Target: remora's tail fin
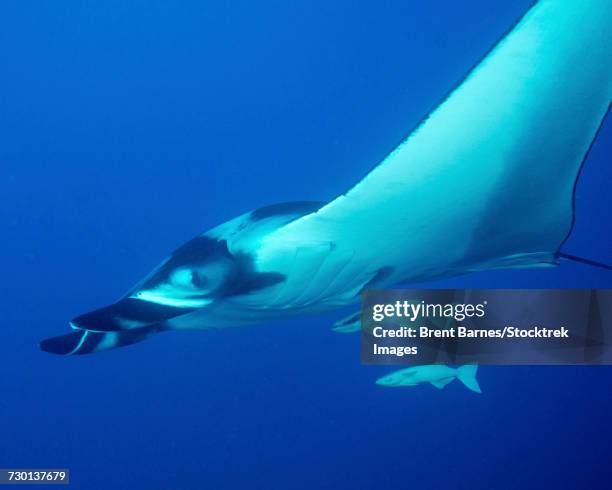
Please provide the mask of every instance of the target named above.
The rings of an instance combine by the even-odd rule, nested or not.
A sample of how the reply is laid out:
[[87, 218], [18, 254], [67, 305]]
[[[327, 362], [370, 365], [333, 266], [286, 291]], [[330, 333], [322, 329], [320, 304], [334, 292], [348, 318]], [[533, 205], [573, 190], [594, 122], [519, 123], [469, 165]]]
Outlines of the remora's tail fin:
[[482, 393], [481, 389], [476, 378], [476, 374], [478, 366], [474, 364], [467, 364], [457, 368], [457, 378], [470, 390], [478, 393]]
[[157, 325], [155, 325], [119, 332], [99, 332], [84, 330], [77, 330], [68, 334], [46, 339], [40, 342], [40, 347], [42, 351], [60, 355], [78, 355], [94, 353], [108, 350], [133, 344], [144, 340], [156, 333], [164, 330]]

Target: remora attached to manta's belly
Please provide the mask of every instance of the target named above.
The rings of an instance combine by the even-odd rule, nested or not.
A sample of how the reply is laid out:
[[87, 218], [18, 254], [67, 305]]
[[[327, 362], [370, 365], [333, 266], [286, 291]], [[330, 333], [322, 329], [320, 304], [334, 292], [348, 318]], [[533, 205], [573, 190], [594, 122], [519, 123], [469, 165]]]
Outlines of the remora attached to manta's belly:
[[551, 265], [558, 263], [559, 250], [572, 227], [574, 186], [581, 166], [609, 108], [612, 92], [612, 1], [546, 0], [538, 2], [405, 141], [350, 191], [328, 203], [286, 203], [255, 210], [219, 226], [183, 245], [117, 303], [77, 317], [71, 322], [74, 332], [42, 341], [42, 350], [62, 354], [83, 354], [134, 343], [163, 330], [221, 327], [254, 323], [305, 313], [317, 312], [356, 302], [361, 289], [369, 285], [384, 287], [398, 283], [438, 278], [483, 269]]

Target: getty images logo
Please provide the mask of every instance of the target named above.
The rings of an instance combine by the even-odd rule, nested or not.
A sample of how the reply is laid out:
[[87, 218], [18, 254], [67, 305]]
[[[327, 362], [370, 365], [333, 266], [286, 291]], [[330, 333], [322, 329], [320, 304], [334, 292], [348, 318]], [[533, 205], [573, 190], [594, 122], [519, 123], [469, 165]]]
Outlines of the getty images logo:
[[413, 322], [420, 318], [452, 318], [457, 321], [462, 321], [468, 318], [480, 318], [484, 317], [487, 304], [486, 300], [481, 303], [476, 304], [468, 303], [448, 303], [444, 304], [434, 303], [427, 303], [423, 301], [418, 302], [406, 300], [399, 300], [393, 303], [377, 304], [372, 305], [372, 320], [379, 322], [389, 318], [403, 318]]

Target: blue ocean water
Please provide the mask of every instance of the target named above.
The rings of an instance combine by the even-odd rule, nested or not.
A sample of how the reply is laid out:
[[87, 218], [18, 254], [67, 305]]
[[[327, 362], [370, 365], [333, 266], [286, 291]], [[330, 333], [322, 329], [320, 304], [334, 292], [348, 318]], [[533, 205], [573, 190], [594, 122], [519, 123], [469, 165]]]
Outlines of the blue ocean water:
[[[56, 357], [38, 351], [38, 340], [65, 332], [69, 318], [115, 300], [178, 245], [202, 231], [246, 211], [278, 201], [330, 199], [355, 182], [392, 149], [530, 5], [530, 1], [334, 2], [235, 1], [231, 2], [90, 1], [4, 2], [0, 6], [0, 218], [2, 226], [0, 457], [0, 467], [69, 467], [74, 489], [266, 489], [607, 488], [612, 445], [610, 367], [482, 367], [478, 373], [484, 395], [476, 395], [455, 382], [440, 391], [429, 386], [386, 390], [373, 382], [390, 369], [359, 365], [359, 335], [338, 335], [329, 328], [345, 312], [228, 330], [165, 334], [128, 348], [82, 357]], [[577, 226], [564, 251], [612, 264], [610, 213], [612, 126], [608, 120], [592, 150], [576, 191]], [[555, 270], [492, 271], [429, 284], [438, 287], [612, 287], [610, 273], [566, 262]]]

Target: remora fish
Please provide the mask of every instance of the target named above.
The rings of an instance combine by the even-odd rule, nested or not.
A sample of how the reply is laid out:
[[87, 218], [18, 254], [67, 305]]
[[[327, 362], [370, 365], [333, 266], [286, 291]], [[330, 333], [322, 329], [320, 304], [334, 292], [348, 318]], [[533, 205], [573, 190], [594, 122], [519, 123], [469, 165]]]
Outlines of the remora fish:
[[477, 365], [471, 365], [464, 365], [455, 369], [444, 365], [431, 365], [415, 366], [396, 371], [385, 376], [377, 380], [376, 384], [387, 387], [414, 386], [424, 383], [430, 383], [440, 390], [455, 379], [459, 379], [468, 389], [477, 393], [482, 393], [480, 387], [476, 379]]
[[[368, 286], [383, 287], [495, 268], [553, 266], [564, 256], [560, 250], [572, 228], [574, 187], [582, 164], [611, 104], [612, 90], [612, 3], [608, 0], [545, 0], [538, 2], [419, 126], [356, 186], [327, 204], [302, 202], [273, 205], [243, 215], [202, 234], [178, 249], [118, 302], [75, 318], [70, 324], [75, 332], [42, 341], [41, 349], [58, 354], [83, 354], [131, 344], [165, 330], [221, 328], [328, 310], [358, 301], [359, 291]], [[351, 317], [337, 326], [342, 332], [356, 328]]]

